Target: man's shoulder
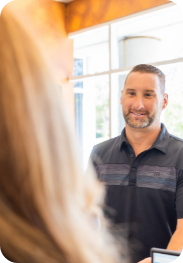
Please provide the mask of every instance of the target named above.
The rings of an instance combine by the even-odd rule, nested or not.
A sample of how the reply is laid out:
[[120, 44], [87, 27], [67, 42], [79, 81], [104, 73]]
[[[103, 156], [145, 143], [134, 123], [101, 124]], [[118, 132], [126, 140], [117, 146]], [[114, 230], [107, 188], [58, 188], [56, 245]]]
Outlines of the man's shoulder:
[[112, 147], [117, 146], [115, 147], [120, 147], [120, 136], [116, 136], [118, 137], [112, 138], [110, 139], [105, 141], [98, 144], [93, 147], [93, 151], [98, 152], [107, 151], [105, 150], [110, 150], [111, 148]]
[[183, 139], [182, 139], [171, 134], [170, 133], [170, 137], [169, 142], [170, 146], [174, 148], [175, 149], [183, 149]]
[[120, 136], [117, 137], [113, 138], [98, 144], [94, 146], [90, 157], [95, 165], [100, 164], [104, 162], [106, 162], [107, 163], [110, 159], [111, 161], [111, 155], [114, 159], [116, 155], [117, 156], [120, 150]]
[[183, 145], [183, 139], [182, 139], [171, 134], [170, 133], [170, 138], [173, 139], [171, 140], [175, 142], [175, 141], [181, 145], [182, 147]]
[[179, 169], [183, 170], [183, 164], [182, 160], [183, 156], [183, 141], [182, 139], [175, 136], [171, 134], [170, 133], [168, 149], [167, 154], [168, 159], [172, 161], [169, 161], [175, 165], [177, 169]]

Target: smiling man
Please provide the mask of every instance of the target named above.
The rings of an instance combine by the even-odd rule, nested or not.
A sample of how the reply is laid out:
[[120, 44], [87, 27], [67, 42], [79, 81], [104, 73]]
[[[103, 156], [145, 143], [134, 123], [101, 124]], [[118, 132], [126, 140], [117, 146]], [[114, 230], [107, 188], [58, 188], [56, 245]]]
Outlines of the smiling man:
[[[116, 229], [123, 231], [123, 235], [126, 239], [130, 252], [131, 262], [135, 263], [150, 256], [150, 247], [164, 248], [181, 251], [183, 247], [183, 157], [183, 141], [175, 136], [169, 134], [164, 125], [160, 123], [160, 116], [163, 109], [165, 109], [168, 103], [168, 96], [165, 92], [165, 75], [157, 68], [150, 65], [141, 65], [135, 66], [128, 75], [122, 92], [120, 101], [122, 106], [122, 110], [125, 121], [125, 127], [120, 136], [107, 141], [95, 146], [91, 154], [92, 160], [97, 172], [99, 180], [105, 183], [107, 189], [106, 194], [106, 216], [116, 225]], [[143, 263], [150, 261], [146, 258]]]

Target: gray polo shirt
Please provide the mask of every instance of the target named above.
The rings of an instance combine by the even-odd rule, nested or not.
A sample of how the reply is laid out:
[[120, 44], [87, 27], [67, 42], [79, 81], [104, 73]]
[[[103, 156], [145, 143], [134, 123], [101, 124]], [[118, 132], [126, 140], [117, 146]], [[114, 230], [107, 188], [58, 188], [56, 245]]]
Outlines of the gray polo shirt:
[[183, 140], [169, 134], [164, 125], [162, 124], [160, 133], [154, 144], [147, 150], [141, 153], [136, 157], [133, 149], [126, 139], [125, 132], [125, 128], [122, 132], [122, 135], [94, 146], [91, 157], [100, 181], [104, 182], [107, 188], [106, 197], [106, 215], [114, 223], [118, 230], [122, 230], [123, 234], [127, 240], [131, 251], [132, 262], [135, 263], [149, 256], [151, 247], [166, 248], [170, 239], [176, 228], [177, 218], [183, 218]]

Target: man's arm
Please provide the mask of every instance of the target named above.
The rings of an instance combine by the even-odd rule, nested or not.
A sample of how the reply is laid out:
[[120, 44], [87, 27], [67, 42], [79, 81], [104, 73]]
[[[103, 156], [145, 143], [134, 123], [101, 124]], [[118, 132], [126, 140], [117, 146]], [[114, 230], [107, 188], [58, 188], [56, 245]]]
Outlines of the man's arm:
[[[170, 250], [182, 252], [183, 248], [183, 219], [178, 219], [177, 222], [177, 226], [175, 231], [167, 247], [167, 250]], [[143, 260], [137, 263], [151, 263], [151, 258], [147, 258]]]
[[175, 231], [167, 247], [168, 250], [178, 251], [182, 252], [183, 246], [183, 219], [178, 219], [177, 222], [177, 226]]

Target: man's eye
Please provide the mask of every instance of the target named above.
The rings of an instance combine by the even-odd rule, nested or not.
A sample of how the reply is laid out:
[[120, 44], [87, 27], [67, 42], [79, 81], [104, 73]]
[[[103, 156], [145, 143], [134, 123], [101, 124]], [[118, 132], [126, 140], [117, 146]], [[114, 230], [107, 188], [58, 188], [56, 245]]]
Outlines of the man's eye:
[[152, 96], [152, 94], [148, 93], [146, 93], [145, 96], [148, 97]]
[[135, 94], [135, 92], [129, 92], [128, 94], [132, 96], [136, 95]]

